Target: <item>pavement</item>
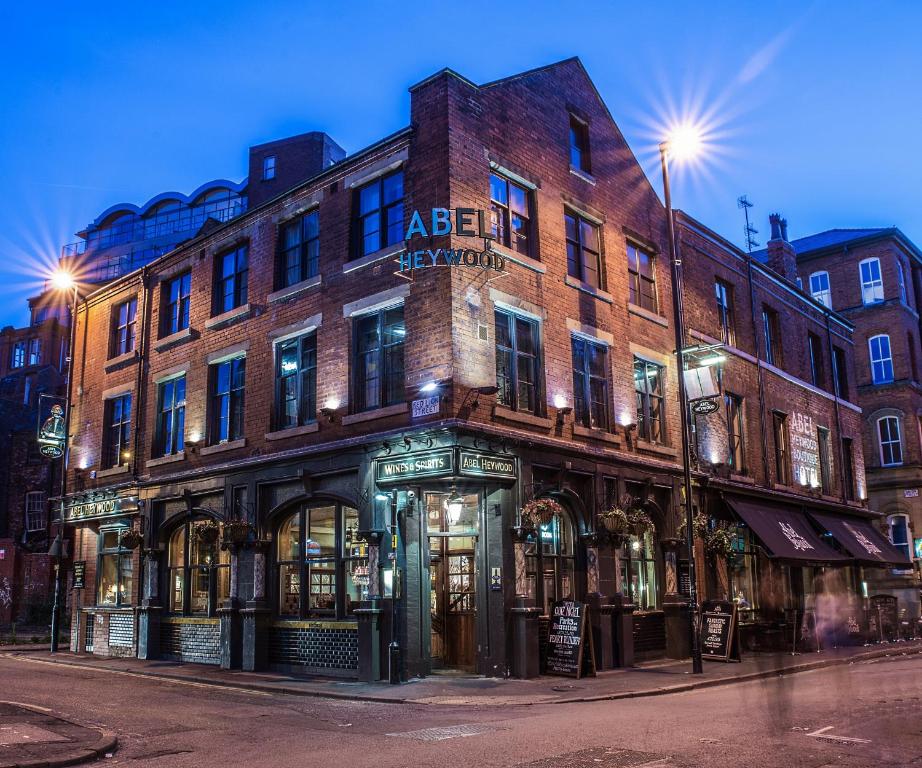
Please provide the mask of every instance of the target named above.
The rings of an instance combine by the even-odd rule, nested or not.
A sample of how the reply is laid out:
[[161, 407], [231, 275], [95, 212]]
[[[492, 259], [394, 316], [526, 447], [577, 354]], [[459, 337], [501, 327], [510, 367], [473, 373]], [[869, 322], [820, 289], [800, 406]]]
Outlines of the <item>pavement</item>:
[[83, 726], [55, 714], [50, 709], [7, 701], [0, 701], [0, 768], [49, 768], [72, 765], [94, 759], [113, 752], [117, 743], [116, 737], [111, 731]]
[[690, 660], [663, 660], [639, 664], [633, 667], [599, 672], [595, 677], [573, 678], [543, 676], [528, 680], [505, 679], [456, 674], [435, 674], [396, 685], [273, 673], [252, 673], [235, 670], [222, 670], [210, 665], [154, 660], [104, 658], [67, 652], [50, 653], [29, 648], [0, 647], [0, 655], [15, 655], [39, 663], [61, 664], [73, 667], [270, 693], [391, 704], [471, 706], [522, 706], [626, 699], [663, 695], [792, 674], [886, 657], [922, 655], [922, 639], [860, 647], [849, 647], [796, 655], [785, 653], [746, 653], [740, 663], [704, 662], [704, 674], [692, 675]]

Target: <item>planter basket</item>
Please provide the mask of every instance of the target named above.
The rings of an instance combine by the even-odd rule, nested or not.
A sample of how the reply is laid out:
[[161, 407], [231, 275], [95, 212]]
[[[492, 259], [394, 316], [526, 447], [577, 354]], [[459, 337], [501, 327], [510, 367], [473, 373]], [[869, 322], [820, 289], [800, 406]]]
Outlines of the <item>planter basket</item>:
[[522, 507], [521, 514], [523, 525], [527, 525], [533, 528], [537, 528], [542, 525], [549, 523], [555, 515], [563, 515], [564, 511], [562, 506], [555, 500], [547, 498], [532, 500]]
[[223, 538], [225, 543], [235, 545], [243, 545], [248, 539], [252, 528], [248, 522], [241, 520], [235, 520], [224, 523]]
[[204, 544], [214, 544], [217, 540], [220, 533], [220, 528], [217, 522], [210, 521], [192, 526], [192, 536], [200, 542]]
[[119, 545], [123, 548], [134, 550], [143, 542], [143, 535], [138, 531], [130, 528], [121, 532], [119, 539]]

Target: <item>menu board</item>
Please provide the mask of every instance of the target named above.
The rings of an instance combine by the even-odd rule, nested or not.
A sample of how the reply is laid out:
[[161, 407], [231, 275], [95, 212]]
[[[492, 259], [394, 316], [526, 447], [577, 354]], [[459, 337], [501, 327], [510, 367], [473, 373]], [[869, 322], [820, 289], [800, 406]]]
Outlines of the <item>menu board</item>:
[[702, 604], [701, 639], [701, 650], [703, 659], [723, 661], [740, 661], [737, 619], [737, 608], [735, 604], [725, 601], [707, 601]]
[[73, 564], [73, 582], [72, 587], [75, 589], [81, 589], [85, 588], [86, 561], [75, 561]]
[[878, 628], [878, 639], [890, 641], [898, 639], [898, 622], [897, 597], [890, 595], [875, 595], [870, 598], [870, 610], [871, 618], [877, 620]]
[[587, 604], [573, 601], [560, 601], [553, 604], [547, 646], [546, 669], [547, 673], [578, 678], [587, 675], [595, 676], [595, 662], [591, 631], [588, 623]]

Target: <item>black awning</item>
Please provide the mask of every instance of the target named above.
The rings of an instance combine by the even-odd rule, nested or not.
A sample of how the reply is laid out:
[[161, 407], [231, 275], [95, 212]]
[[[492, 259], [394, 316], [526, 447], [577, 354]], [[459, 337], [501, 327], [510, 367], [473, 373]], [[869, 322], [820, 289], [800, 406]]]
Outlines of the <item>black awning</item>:
[[805, 515], [796, 506], [754, 501], [740, 497], [726, 496], [725, 500], [732, 509], [754, 532], [768, 551], [771, 557], [808, 563], [831, 563], [842, 564], [850, 562], [851, 558], [836, 551], [820, 539]]
[[845, 550], [862, 563], [881, 566], [911, 567], [911, 562], [907, 556], [893, 545], [866, 519], [838, 515], [808, 510], [809, 516], [832, 535]]

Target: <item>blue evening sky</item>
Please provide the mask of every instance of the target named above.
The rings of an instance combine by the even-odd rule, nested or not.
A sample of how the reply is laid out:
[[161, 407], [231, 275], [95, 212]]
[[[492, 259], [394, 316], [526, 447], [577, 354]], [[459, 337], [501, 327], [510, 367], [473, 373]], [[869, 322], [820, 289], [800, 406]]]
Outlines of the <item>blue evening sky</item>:
[[0, 326], [27, 322], [25, 298], [40, 288], [38, 276], [79, 229], [112, 203], [141, 202], [164, 190], [188, 192], [213, 177], [243, 178], [247, 146], [313, 129], [326, 130], [350, 153], [408, 124], [409, 86], [445, 65], [478, 82], [486, 82], [575, 55], [580, 56], [611, 111], [658, 189], [655, 144], [670, 116], [702, 115], [707, 127], [710, 151], [704, 165], [683, 169], [675, 178], [674, 202], [740, 245], [743, 220], [735, 199], [745, 192], [755, 204], [753, 215], [764, 245], [768, 214], [776, 209], [788, 217], [791, 238], [834, 227], [897, 226], [922, 245], [919, 185], [922, 175], [922, 47], [918, 43], [922, 6], [916, 2], [655, 2], [424, 2], [247, 2], [237, 0], [140, 3], [64, 2], [7, 4], [0, 60], [0, 282]]

